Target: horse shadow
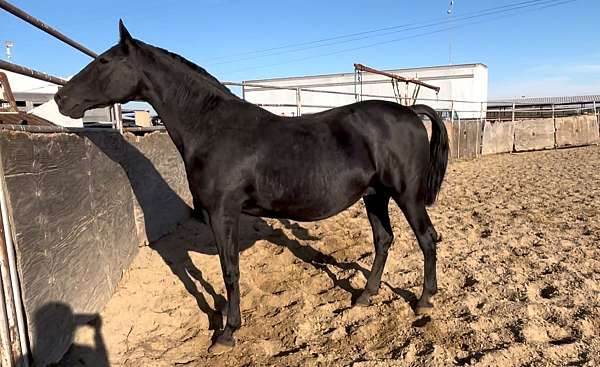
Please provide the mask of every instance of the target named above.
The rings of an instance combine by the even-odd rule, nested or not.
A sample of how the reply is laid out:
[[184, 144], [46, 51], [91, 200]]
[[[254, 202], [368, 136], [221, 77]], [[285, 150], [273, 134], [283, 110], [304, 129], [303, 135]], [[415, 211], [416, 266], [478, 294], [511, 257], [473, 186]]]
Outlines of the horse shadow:
[[[226, 309], [226, 300], [204, 276], [201, 270], [193, 262], [190, 256], [190, 251], [208, 255], [218, 255], [213, 235], [209, 226], [199, 220], [190, 220], [194, 211], [169, 185], [154, 165], [135, 145], [118, 133], [109, 139], [103, 134], [91, 133], [84, 135], [111, 159], [122, 167], [131, 185], [132, 191], [143, 211], [146, 233], [151, 234], [155, 230], [152, 226], [161, 225], [165, 217], [165, 205], [156, 205], [156, 197], [161, 196], [161, 201], [167, 203], [171, 210], [186, 214], [180, 224], [160, 239], [150, 242], [150, 247], [158, 253], [174, 275], [181, 281], [188, 293], [194, 297], [200, 310], [208, 316], [210, 330], [219, 330], [223, 328], [223, 314]], [[367, 278], [370, 272], [355, 262], [339, 262], [332, 256], [324, 253], [310, 246], [310, 241], [320, 240], [297, 223], [282, 219], [278, 221], [285, 228], [291, 231], [293, 238], [288, 237], [282, 229], [275, 228], [262, 218], [242, 215], [240, 222], [239, 241], [240, 251], [244, 251], [260, 240], [264, 240], [287, 249], [299, 259], [324, 272], [330, 277], [334, 285], [350, 293], [353, 301], [360, 295], [361, 289], [357, 289], [352, 286], [349, 279], [340, 279], [329, 269], [328, 265], [342, 269], [361, 271]], [[394, 292], [408, 300], [406, 291], [393, 289]], [[205, 293], [212, 299], [213, 308], [208, 302]]]
[[[37, 310], [34, 315], [35, 330], [39, 331], [37, 335], [33, 335], [32, 346], [32, 352], [36, 357], [33, 362], [28, 360], [29, 365], [34, 367], [41, 366], [70, 367], [84, 366], [91, 367], [110, 367], [107, 351], [102, 334], [102, 320], [99, 314], [75, 314], [69, 305], [59, 302], [49, 302]], [[55, 337], [72, 341], [76, 331], [79, 327], [88, 327], [93, 328], [93, 346], [73, 344], [65, 351], [55, 350]], [[16, 362], [16, 366], [22, 366], [25, 361], [21, 360]]]

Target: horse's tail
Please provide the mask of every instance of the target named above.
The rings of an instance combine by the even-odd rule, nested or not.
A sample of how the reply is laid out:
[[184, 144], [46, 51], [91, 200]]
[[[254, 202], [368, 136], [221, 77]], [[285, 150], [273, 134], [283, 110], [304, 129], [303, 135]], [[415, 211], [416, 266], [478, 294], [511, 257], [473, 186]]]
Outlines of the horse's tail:
[[411, 107], [415, 113], [425, 115], [431, 120], [432, 130], [430, 144], [430, 158], [425, 179], [426, 188], [425, 197], [425, 204], [429, 206], [434, 203], [439, 192], [445, 175], [448, 161], [449, 143], [446, 128], [441, 118], [435, 110], [426, 105], [418, 104]]

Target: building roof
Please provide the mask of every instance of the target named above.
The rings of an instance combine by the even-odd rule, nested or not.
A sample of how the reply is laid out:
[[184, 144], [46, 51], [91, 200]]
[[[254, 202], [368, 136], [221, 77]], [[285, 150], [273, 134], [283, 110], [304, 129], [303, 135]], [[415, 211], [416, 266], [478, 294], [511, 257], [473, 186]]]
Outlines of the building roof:
[[[487, 69], [487, 65], [480, 63], [474, 63], [470, 64], [464, 64], [442, 65], [438, 66], [418, 67], [409, 68], [389, 69], [381, 70], [384, 71], [394, 73], [404, 73], [416, 71], [433, 70], [454, 69], [469, 68], [478, 67], [482, 67]], [[283, 77], [263, 79], [247, 80], [243, 83], [256, 83], [293, 80], [315, 78], [319, 78], [336, 77], [348, 75], [354, 75], [354, 72], [347, 72], [343, 73], [322, 74], [314, 75], [299, 76], [289, 77]]]
[[513, 106], [513, 104], [522, 106], [523, 105], [541, 105], [564, 104], [589, 104], [595, 102], [600, 104], [600, 95], [585, 95], [583, 96], [573, 96], [551, 97], [538, 97], [520, 98], [505, 100], [492, 100], [488, 102], [488, 108]]

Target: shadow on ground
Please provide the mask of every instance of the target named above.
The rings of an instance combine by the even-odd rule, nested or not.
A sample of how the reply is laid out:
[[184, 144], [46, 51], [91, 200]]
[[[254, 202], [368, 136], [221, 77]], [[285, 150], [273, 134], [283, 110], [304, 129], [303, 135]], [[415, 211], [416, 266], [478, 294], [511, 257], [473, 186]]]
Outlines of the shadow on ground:
[[[159, 237], [159, 231], [174, 227], [177, 223], [172, 217], [183, 218], [189, 217], [193, 210], [169, 185], [151, 161], [137, 146], [122, 136], [116, 134], [108, 139], [106, 135], [91, 133], [85, 136], [111, 159], [122, 167], [128, 178], [134, 195], [143, 212], [146, 234], [150, 239]], [[206, 280], [201, 270], [192, 261], [189, 254], [195, 252], [211, 255], [217, 255], [213, 237], [209, 226], [198, 220], [193, 220], [179, 226], [163, 240], [153, 241], [150, 245], [162, 258], [196, 301], [200, 310], [208, 316], [210, 329], [217, 330], [222, 328], [222, 310], [226, 310], [226, 299], [215, 291], [215, 286]], [[300, 260], [327, 274], [336, 286], [350, 293], [354, 301], [362, 291], [353, 287], [348, 279], [339, 279], [327, 266], [333, 266], [345, 270], [356, 270], [368, 277], [369, 271], [355, 262], [339, 262], [333, 256], [325, 254], [310, 246], [308, 242], [319, 239], [314, 237], [301, 225], [285, 220], [280, 220], [281, 224], [293, 234], [293, 238], [288, 237], [282, 229], [277, 229], [261, 218], [242, 216], [240, 226], [240, 251], [246, 250], [259, 240], [266, 240], [276, 245], [286, 248]], [[405, 290], [393, 289], [393, 291], [409, 301], [415, 298], [413, 294]], [[212, 299], [215, 310], [211, 306], [203, 294], [208, 294]], [[197, 283], [204, 289], [198, 289]]]

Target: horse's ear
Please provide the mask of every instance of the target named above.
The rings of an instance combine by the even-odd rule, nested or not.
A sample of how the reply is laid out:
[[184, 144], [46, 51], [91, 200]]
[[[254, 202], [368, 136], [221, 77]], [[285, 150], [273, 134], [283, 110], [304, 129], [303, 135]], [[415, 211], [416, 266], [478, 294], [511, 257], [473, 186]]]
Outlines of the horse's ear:
[[122, 48], [126, 51], [128, 51], [131, 46], [135, 44], [133, 38], [129, 32], [126, 28], [121, 18], [119, 21], [119, 29], [120, 39], [119, 43]]

